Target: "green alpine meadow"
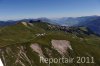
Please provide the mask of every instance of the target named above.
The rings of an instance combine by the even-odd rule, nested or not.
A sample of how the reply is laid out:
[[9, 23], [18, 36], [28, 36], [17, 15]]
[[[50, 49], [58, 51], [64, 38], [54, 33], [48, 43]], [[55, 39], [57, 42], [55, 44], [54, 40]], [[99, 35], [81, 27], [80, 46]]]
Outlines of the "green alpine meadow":
[[[4, 65], [5, 66], [50, 66], [48, 65], [53, 66], [98, 66], [100, 65], [100, 61], [99, 56], [100, 58], [100, 51], [99, 53], [100, 47], [100, 37], [94, 33], [89, 30], [88, 28], [80, 26], [81, 27], [69, 27], [56, 25], [45, 22], [39, 21], [41, 20], [35, 21], [30, 20], [32, 21], [28, 22], [17, 22], [16, 24], [8, 26], [0, 27], [0, 56], [2, 61]], [[58, 59], [60, 58], [74, 58], [73, 62], [71, 64], [69, 61], [65, 60], [67, 62], [61, 62], [57, 63], [57, 59], [54, 63], [53, 61], [56, 57]], [[53, 58], [54, 59], [50, 60], [45, 61], [45, 58], [49, 58], [47, 59]], [[42, 61], [40, 63], [41, 58], [39, 57], [43, 57]], [[71, 59], [67, 59], [69, 60]]]

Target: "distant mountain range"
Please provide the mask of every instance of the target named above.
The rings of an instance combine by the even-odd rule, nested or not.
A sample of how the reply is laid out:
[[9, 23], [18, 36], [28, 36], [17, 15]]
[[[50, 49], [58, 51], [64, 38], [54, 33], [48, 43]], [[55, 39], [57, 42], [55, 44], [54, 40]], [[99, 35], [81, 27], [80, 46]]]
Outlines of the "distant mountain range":
[[44, 22], [46, 22], [57, 25], [66, 26], [70, 26], [68, 27], [73, 26], [83, 26], [87, 27], [93, 31], [98, 34], [100, 34], [100, 16], [85, 16], [83, 17], [66, 17], [53, 19], [45, 18], [29, 19], [24, 19], [16, 21], [10, 21], [12, 20], [8, 21], [0, 21], [0, 26], [6, 26], [16, 24], [18, 22], [23, 22], [21, 21], [28, 22], [31, 20], [35, 21], [40, 20]]
[[17, 21], [11, 21], [13, 20], [9, 21], [0, 21], [0, 27], [6, 26], [13, 25], [17, 23]]
[[91, 19], [90, 21], [86, 21], [86, 24], [85, 21], [82, 25], [80, 22], [81, 25], [87, 27], [93, 31], [97, 34], [99, 34], [100, 36], [100, 18], [95, 18], [97, 19]]

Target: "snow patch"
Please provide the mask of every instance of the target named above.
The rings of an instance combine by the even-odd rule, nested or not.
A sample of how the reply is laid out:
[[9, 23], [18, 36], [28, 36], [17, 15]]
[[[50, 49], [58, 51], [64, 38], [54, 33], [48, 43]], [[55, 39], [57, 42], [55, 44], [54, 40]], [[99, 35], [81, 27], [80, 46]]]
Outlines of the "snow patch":
[[0, 66], [4, 66], [1, 60], [0, 58]]

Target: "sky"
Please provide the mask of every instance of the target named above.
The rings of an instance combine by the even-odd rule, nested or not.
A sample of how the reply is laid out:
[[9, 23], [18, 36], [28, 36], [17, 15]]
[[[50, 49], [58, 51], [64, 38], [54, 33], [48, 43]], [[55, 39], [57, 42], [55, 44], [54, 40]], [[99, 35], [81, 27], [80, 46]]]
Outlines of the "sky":
[[100, 15], [100, 0], [0, 0], [0, 20], [8, 20], [17, 19], [32, 18], [37, 18], [44, 17], [53, 18], [68, 17], [74, 17], [87, 16], [96, 15]]

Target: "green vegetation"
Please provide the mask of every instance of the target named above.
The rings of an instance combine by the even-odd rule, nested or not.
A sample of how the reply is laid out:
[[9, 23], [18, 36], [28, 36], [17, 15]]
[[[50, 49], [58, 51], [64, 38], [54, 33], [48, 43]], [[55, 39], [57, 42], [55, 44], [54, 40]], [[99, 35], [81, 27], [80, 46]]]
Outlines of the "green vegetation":
[[[88, 32], [88, 29], [84, 27], [75, 28], [75, 27], [66, 28], [67, 31], [60, 29], [61, 27], [59, 26], [58, 28], [58, 26], [47, 23], [41, 22], [36, 22], [32, 24], [34, 25], [32, 26], [28, 25], [30, 26], [27, 27], [21, 23], [15, 24], [17, 25], [9, 26], [8, 26], [0, 28], [0, 44], [1, 50], [0, 55], [2, 59], [5, 66], [37, 66], [48, 66], [48, 64], [40, 63], [39, 61], [39, 57], [37, 53], [33, 51], [30, 47], [31, 44], [38, 43], [40, 46], [42, 50], [44, 55], [48, 58], [50, 58], [52, 56], [53, 58], [57, 58], [62, 57], [56, 50], [51, 47], [51, 40], [55, 39], [58, 40], [65, 40], [70, 41], [73, 51], [69, 49], [67, 55], [66, 53], [65, 57], [73, 57], [75, 58], [79, 56], [80, 57], [94, 57], [94, 59], [95, 63], [91, 63], [85, 64], [87, 63], [82, 63], [78, 64], [74, 62], [75, 63], [69, 64], [62, 64], [64, 63], [58, 64], [60, 63], [55, 64], [51, 64], [51, 66], [100, 66], [100, 51], [99, 53], [100, 47], [100, 37], [97, 36]], [[47, 25], [56, 26], [52, 29]], [[51, 53], [51, 56], [47, 55], [50, 53]], [[48, 51], [44, 48], [46, 48], [50, 51]], [[40, 35], [40, 34], [44, 34], [45, 35]], [[39, 35], [39, 36], [37, 35], [38, 33]], [[57, 30], [54, 30], [55, 29]]]

